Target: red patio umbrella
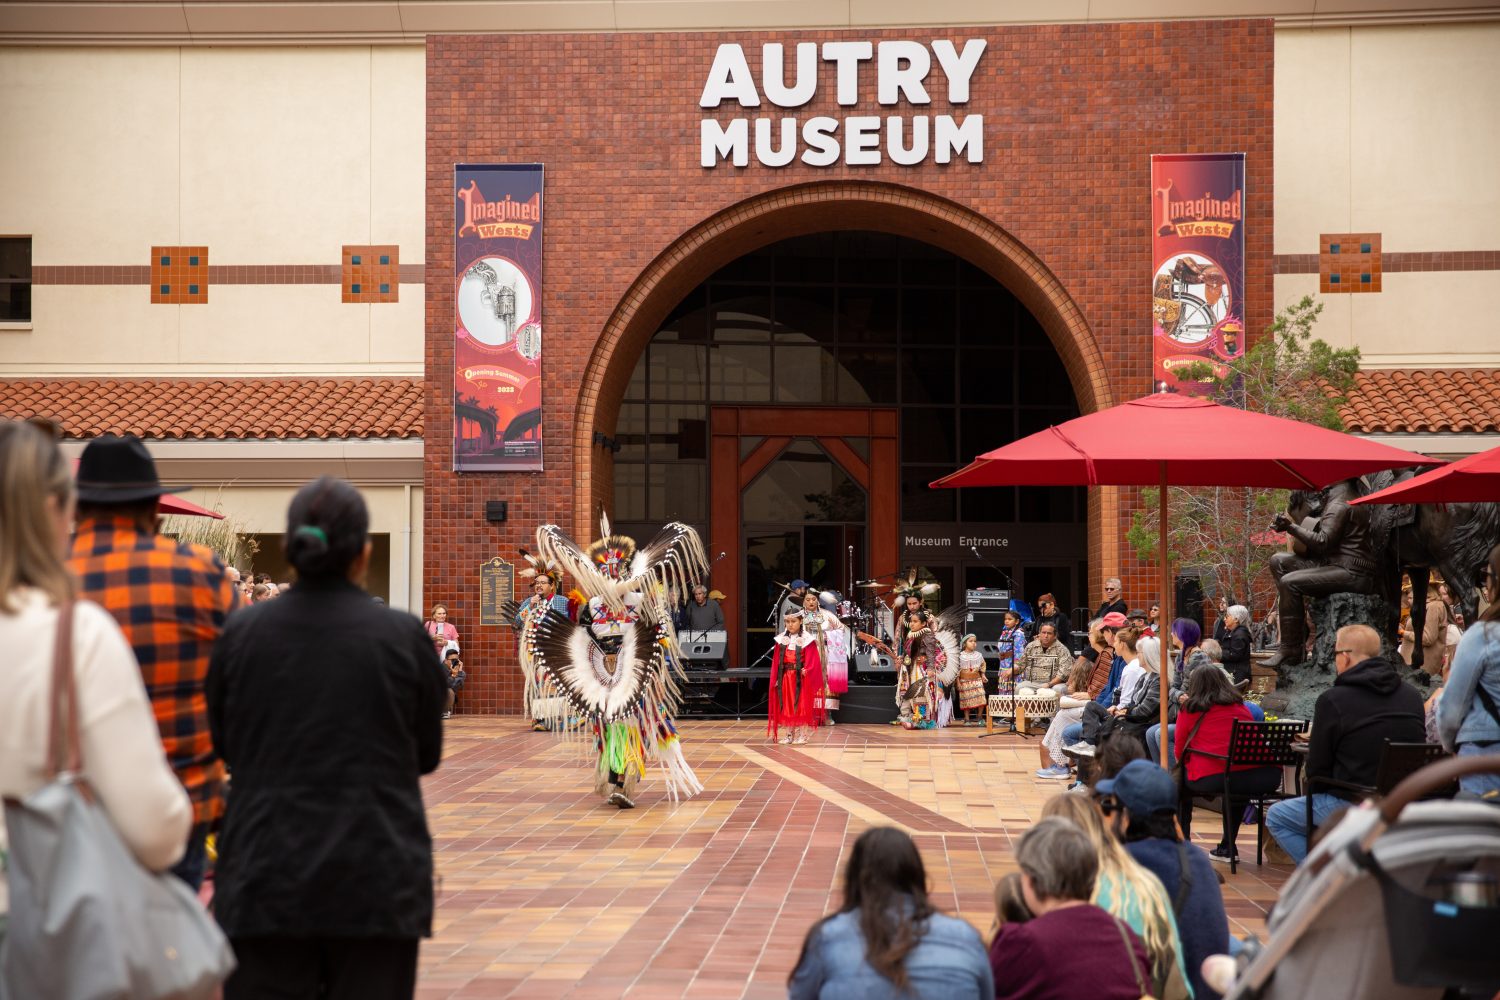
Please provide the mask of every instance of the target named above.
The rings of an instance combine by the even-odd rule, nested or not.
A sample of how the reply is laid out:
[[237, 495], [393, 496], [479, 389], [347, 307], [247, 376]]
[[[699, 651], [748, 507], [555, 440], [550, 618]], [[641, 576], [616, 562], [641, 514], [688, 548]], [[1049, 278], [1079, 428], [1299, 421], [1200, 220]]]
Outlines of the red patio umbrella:
[[[1354, 476], [1396, 467], [1437, 464], [1432, 458], [1301, 422], [1224, 406], [1207, 399], [1161, 392], [1056, 425], [981, 455], [963, 469], [930, 484], [936, 488], [1012, 485], [1108, 485], [1161, 486], [1159, 531], [1162, 599], [1158, 634], [1168, 635], [1171, 582], [1168, 548], [1167, 486], [1225, 486], [1313, 489]], [[1161, 670], [1162, 765], [1167, 764], [1168, 671]]]
[[1500, 501], [1500, 447], [1453, 461], [1449, 464], [1355, 500], [1354, 504], [1465, 503]]
[[222, 513], [205, 508], [171, 494], [164, 494], [159, 497], [158, 504], [158, 512], [164, 515], [171, 514], [175, 515], [202, 516], [217, 519], [224, 519], [226, 515]]

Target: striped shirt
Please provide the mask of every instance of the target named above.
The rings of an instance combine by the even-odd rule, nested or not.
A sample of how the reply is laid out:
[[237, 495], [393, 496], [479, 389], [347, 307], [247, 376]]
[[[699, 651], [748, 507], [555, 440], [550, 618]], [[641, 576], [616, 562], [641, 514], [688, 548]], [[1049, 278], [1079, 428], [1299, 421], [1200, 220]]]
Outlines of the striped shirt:
[[193, 803], [195, 825], [210, 824], [224, 812], [224, 766], [215, 754], [209, 729], [204, 685], [211, 651], [239, 597], [219, 558], [209, 549], [138, 531], [129, 518], [104, 518], [79, 522], [69, 565], [80, 582], [80, 597], [96, 602], [114, 617], [133, 649], [152, 705], [167, 758]]

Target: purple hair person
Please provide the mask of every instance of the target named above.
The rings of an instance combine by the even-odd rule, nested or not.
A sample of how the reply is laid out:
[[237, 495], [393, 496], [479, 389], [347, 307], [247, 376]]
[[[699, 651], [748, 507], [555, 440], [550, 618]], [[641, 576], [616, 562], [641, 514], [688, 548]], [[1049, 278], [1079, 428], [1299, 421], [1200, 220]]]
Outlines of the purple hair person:
[[1189, 652], [1198, 646], [1202, 637], [1202, 631], [1200, 626], [1192, 620], [1183, 618], [1176, 618], [1170, 626], [1170, 632], [1182, 649], [1184, 661]]

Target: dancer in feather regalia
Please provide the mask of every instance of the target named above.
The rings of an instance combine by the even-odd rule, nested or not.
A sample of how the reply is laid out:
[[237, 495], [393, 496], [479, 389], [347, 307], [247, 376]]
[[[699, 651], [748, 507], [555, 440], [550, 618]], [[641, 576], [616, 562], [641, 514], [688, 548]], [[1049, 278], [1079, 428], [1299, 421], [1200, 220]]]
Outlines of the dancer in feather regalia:
[[671, 523], [644, 549], [628, 537], [611, 533], [607, 519], [601, 519], [601, 538], [582, 549], [552, 524], [537, 530], [538, 562], [557, 566], [573, 578], [585, 599], [574, 622], [552, 610], [528, 619], [522, 634], [523, 666], [528, 685], [547, 680], [562, 697], [539, 701], [552, 716], [545, 720], [554, 731], [592, 736], [596, 752], [596, 790], [618, 808], [632, 808], [634, 789], [651, 761], [660, 764], [668, 795], [674, 802], [703, 790], [683, 756], [672, 718], [680, 703], [681, 654], [667, 601], [667, 592], [686, 593], [692, 583], [707, 576], [708, 566], [698, 534], [685, 524]]

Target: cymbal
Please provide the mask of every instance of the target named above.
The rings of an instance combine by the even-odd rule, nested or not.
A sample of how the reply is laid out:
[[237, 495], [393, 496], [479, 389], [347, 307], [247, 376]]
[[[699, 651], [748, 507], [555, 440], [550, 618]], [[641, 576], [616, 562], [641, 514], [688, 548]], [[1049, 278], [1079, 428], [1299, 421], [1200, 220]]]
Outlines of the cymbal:
[[863, 581], [855, 585], [861, 588], [882, 588], [889, 585], [881, 581]]

